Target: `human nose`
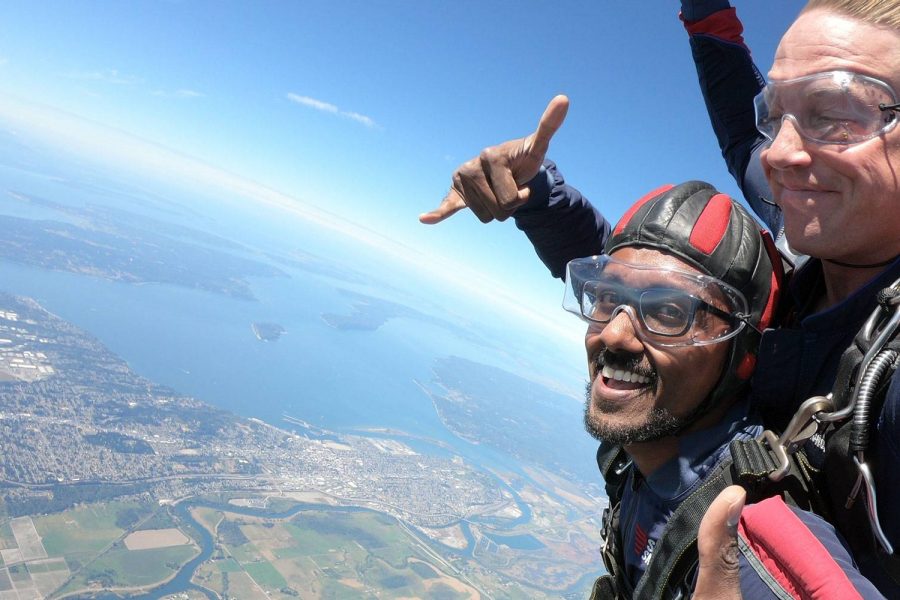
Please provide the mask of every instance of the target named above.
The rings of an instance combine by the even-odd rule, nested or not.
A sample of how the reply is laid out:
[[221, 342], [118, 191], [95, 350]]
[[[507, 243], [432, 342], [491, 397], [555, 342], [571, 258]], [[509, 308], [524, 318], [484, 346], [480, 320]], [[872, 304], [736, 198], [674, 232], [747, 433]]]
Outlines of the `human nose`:
[[804, 139], [800, 133], [795, 116], [787, 114], [782, 117], [781, 124], [774, 138], [768, 148], [763, 151], [762, 158], [768, 165], [775, 169], [784, 169], [794, 166], [806, 166], [810, 160], [810, 155], [807, 150]]
[[616, 309], [615, 313], [599, 334], [598, 340], [607, 348], [616, 351], [628, 352], [634, 354], [640, 353], [643, 349], [643, 345], [638, 336], [638, 327], [637, 318], [631, 307], [622, 306]]

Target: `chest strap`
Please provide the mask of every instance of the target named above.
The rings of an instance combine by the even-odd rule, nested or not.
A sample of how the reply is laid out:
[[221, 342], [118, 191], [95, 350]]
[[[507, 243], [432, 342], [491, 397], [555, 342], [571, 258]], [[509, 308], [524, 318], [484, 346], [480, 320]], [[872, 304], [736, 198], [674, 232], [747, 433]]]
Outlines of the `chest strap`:
[[[670, 517], [642, 577], [633, 591], [625, 576], [624, 559], [620, 549], [618, 516], [619, 502], [631, 465], [623, 460], [624, 452], [600, 449], [598, 460], [607, 475], [607, 488], [611, 504], [604, 513], [603, 535], [604, 539], [603, 554], [609, 575], [597, 582], [592, 598], [678, 599], [689, 597], [698, 559], [696, 542], [700, 522], [711, 502], [725, 487], [738, 483], [747, 489], [747, 502], [754, 502], [769, 496], [782, 495], [791, 503], [806, 508], [810, 506], [808, 481], [802, 480], [797, 462], [791, 457], [789, 475], [776, 482], [765, 476], [776, 463], [760, 454], [759, 458], [766, 466], [762, 468], [752, 461], [724, 459], [707, 475], [701, 485], [677, 507]], [[743, 442], [734, 441], [730, 448], [733, 454], [741, 451]]]
[[634, 598], [651, 598], [656, 599], [685, 597], [689, 595], [695, 569], [697, 565], [697, 534], [701, 520], [711, 502], [726, 487], [735, 481], [731, 467], [733, 463], [729, 460], [725, 460], [703, 481], [702, 485], [680, 504], [670, 517], [659, 539], [648, 564], [634, 591]]

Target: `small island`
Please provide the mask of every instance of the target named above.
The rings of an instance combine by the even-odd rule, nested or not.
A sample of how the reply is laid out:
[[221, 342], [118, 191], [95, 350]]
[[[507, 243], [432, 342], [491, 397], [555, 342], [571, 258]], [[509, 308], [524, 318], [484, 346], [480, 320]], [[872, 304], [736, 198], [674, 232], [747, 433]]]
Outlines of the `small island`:
[[251, 329], [259, 341], [277, 341], [286, 330], [280, 324], [264, 322], [255, 322], [251, 324]]

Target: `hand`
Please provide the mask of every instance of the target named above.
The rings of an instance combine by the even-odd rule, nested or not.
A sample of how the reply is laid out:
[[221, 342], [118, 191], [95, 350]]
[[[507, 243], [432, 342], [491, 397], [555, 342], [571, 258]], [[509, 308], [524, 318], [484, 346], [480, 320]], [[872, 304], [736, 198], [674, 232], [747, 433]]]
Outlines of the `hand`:
[[505, 142], [485, 149], [476, 157], [464, 163], [453, 173], [451, 189], [436, 209], [418, 216], [421, 223], [436, 224], [468, 206], [482, 222], [487, 223], [493, 220], [503, 221], [528, 200], [528, 188], [524, 185], [536, 176], [542, 164], [551, 139], [565, 119], [569, 104], [567, 96], [559, 95], [551, 100], [541, 118], [536, 131], [526, 137]]
[[739, 551], [737, 537], [737, 527], [746, 497], [746, 491], [739, 486], [732, 485], [721, 492], [711, 504], [701, 522], [698, 534], [699, 568], [698, 578], [692, 600], [741, 600], [739, 569]]

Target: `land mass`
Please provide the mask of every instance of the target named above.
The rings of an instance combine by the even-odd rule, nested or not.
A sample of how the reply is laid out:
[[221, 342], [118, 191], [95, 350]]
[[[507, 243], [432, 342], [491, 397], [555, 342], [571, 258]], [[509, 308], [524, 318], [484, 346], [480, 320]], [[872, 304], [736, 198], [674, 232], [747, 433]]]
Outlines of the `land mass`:
[[360, 294], [344, 291], [355, 299], [350, 314], [322, 313], [321, 317], [326, 324], [338, 330], [348, 330], [375, 331], [392, 318], [405, 317], [426, 317], [422, 313], [397, 303], [386, 300]]
[[[241, 299], [254, 300], [247, 278], [285, 276], [284, 272], [274, 266], [220, 249], [227, 243], [218, 238], [170, 225], [158, 224], [157, 228], [140, 226], [139, 217], [120, 211], [96, 211], [66, 207], [17, 192], [7, 192], [11, 197], [52, 208], [71, 220], [42, 220], [0, 215], [0, 258], [25, 265], [98, 277], [128, 283], [162, 283], [206, 291]], [[186, 232], [190, 232], [203, 243], [188, 241]], [[227, 250], [239, 250], [240, 246], [229, 246]]]
[[339, 330], [374, 331], [378, 329], [391, 319], [402, 318], [412, 319], [449, 330], [462, 339], [484, 347], [492, 347], [493, 343], [472, 329], [455, 322], [430, 315], [399, 303], [349, 290], [341, 290], [342, 295], [353, 300], [350, 312], [346, 314], [330, 313], [322, 313], [321, 318], [328, 325]]
[[[0, 444], [5, 456], [0, 465], [0, 559], [0, 588], [35, 597], [60, 598], [100, 590], [122, 590], [125, 595], [142, 592], [187, 574], [195, 583], [233, 597], [289, 598], [343, 586], [345, 596], [361, 589], [387, 589], [385, 597], [422, 596], [431, 584], [441, 598], [556, 598], [570, 594], [583, 596], [598, 565], [600, 499], [564, 478], [536, 469], [526, 476], [487, 471], [452, 453], [426, 454], [399, 439], [342, 434], [308, 427], [296, 419], [284, 429], [218, 409], [145, 380], [91, 336], [47, 312], [32, 300], [0, 294]], [[224, 503], [236, 507], [206, 509], [215, 539], [209, 543], [178, 507], [188, 501], [208, 507]], [[278, 515], [278, 510], [297, 505], [322, 511], [318, 522]], [[377, 517], [342, 522], [337, 511], [365, 509]], [[157, 540], [159, 548], [130, 550], [128, 539]], [[301, 556], [313, 556], [312, 564], [329, 565], [308, 572], [297, 568]], [[237, 514], [240, 506], [277, 508], [252, 516]]]
[[539, 385], [503, 370], [459, 357], [450, 356], [435, 360], [432, 381], [418, 384], [430, 398], [445, 427], [462, 439], [494, 448], [527, 464], [539, 465], [545, 469], [588, 484], [596, 480], [596, 466], [591, 457], [595, 456], [597, 443], [581, 428], [583, 405], [574, 398], [553, 392]]
[[256, 322], [251, 324], [251, 329], [259, 341], [277, 341], [285, 332], [284, 327], [277, 323], [261, 322]]

